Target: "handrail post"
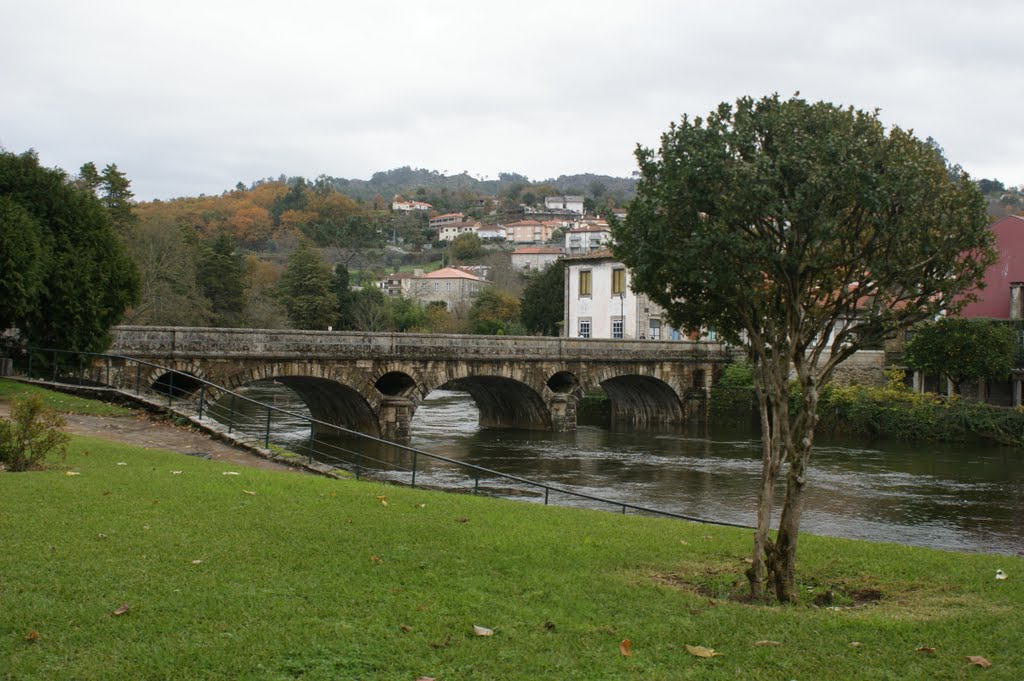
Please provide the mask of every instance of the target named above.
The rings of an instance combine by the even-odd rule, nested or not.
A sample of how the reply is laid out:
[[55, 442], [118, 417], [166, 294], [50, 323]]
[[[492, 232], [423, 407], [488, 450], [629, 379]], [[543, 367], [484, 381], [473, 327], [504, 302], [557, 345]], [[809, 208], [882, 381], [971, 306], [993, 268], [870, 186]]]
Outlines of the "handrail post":
[[141, 387], [141, 363], [136, 361], [136, 373], [135, 386], [136, 396], [140, 395]]
[[84, 357], [81, 355], [79, 355], [79, 374], [78, 378], [80, 387], [84, 384]]
[[172, 406], [174, 389], [173, 381], [174, 379], [174, 371], [172, 370], [168, 373], [169, 378], [168, 401], [168, 405], [169, 409]]
[[228, 433], [231, 434], [233, 429], [233, 425], [235, 421], [236, 416], [235, 407], [235, 394], [234, 392], [231, 393], [230, 408], [230, 417], [228, 421]]
[[269, 449], [269, 439], [271, 424], [271, 420], [272, 412], [270, 407], [268, 405], [267, 412], [267, 418], [265, 434], [265, 448]]
[[411, 487], [415, 487], [416, 480], [417, 464], [417, 456], [418, 452], [414, 449], [412, 460], [412, 470]]
[[203, 411], [204, 403], [206, 395], [206, 386], [205, 382], [202, 386], [201, 393], [199, 398], [198, 411], [198, 418], [201, 420], [203, 417]]
[[549, 496], [550, 488], [546, 486], [545, 485], [544, 504], [546, 506], [547, 506], [549, 502]]
[[109, 355], [105, 359], [106, 378], [105, 382], [108, 387], [110, 387], [110, 371], [111, 365]]

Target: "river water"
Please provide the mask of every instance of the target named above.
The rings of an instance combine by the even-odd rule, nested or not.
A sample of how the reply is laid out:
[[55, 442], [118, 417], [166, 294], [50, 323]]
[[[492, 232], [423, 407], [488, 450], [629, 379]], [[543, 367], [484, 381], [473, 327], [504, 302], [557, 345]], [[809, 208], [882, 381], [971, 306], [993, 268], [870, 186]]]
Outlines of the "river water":
[[[718, 521], [753, 525], [760, 466], [759, 434], [750, 430], [720, 429], [702, 433], [696, 428], [662, 432], [617, 431], [595, 426], [582, 426], [574, 433], [479, 429], [477, 408], [469, 394], [439, 390], [432, 393], [417, 410], [412, 425], [412, 447], [460, 461], [597, 496]], [[812, 533], [955, 550], [1024, 555], [1024, 450], [930, 443], [871, 442], [819, 437], [813, 453], [802, 529]], [[460, 468], [419, 458], [417, 484], [468, 490], [475, 484]], [[293, 411], [309, 414], [299, 397], [283, 386], [261, 381], [246, 388], [248, 396]], [[309, 426], [305, 422], [274, 416], [275, 440], [299, 452], [308, 444]], [[488, 490], [516, 498], [542, 500], [544, 495], [491, 480], [479, 483]], [[260, 432], [265, 428], [265, 412], [238, 426]], [[396, 455], [379, 448], [375, 455], [381, 460], [396, 461]], [[342, 440], [337, 446], [355, 448]]]

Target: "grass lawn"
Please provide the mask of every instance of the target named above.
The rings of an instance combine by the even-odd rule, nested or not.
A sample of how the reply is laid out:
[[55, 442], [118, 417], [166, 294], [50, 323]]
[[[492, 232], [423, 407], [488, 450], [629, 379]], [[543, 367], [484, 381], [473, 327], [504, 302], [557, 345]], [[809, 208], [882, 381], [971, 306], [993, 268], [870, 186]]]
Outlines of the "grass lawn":
[[7, 379], [0, 379], [0, 400], [8, 401], [31, 394], [37, 394], [42, 397], [45, 405], [51, 409], [63, 413], [71, 413], [104, 416], [125, 416], [133, 414], [133, 410], [104, 402], [49, 390], [33, 385]]
[[[421, 675], [438, 679], [1024, 679], [1024, 559], [1001, 556], [969, 555], [808, 536], [801, 538], [799, 569], [805, 603], [795, 607], [751, 606], [731, 600], [751, 543], [748, 531], [392, 487], [374, 483], [231, 468], [221, 463], [76, 437], [66, 458], [53, 460], [47, 472], [0, 474], [0, 679], [415, 679]], [[689, 654], [686, 645], [711, 647], [722, 655], [704, 660]], [[832, 589], [838, 608], [816, 607], [810, 601]], [[880, 589], [882, 599], [857, 605], [854, 595]], [[965, 656], [987, 657], [991, 669], [971, 665]], [[493, 637], [474, 636], [473, 625], [494, 629]], [[624, 639], [631, 641], [631, 656], [619, 652]], [[993, 579], [998, 568], [1010, 575], [1004, 582]]]

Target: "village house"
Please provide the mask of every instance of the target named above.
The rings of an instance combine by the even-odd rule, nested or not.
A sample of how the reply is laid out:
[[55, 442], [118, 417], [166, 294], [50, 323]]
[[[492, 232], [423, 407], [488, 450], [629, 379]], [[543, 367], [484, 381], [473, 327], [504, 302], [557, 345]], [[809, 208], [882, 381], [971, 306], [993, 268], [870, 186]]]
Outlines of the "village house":
[[614, 258], [609, 250], [566, 258], [566, 285], [564, 334], [569, 337], [591, 338], [671, 340], [695, 339], [716, 340], [714, 332], [688, 335], [670, 326], [664, 309], [652, 301], [644, 294], [634, 292], [629, 285], [631, 276], [625, 265]]
[[399, 273], [390, 275], [379, 282], [380, 288], [390, 296], [400, 295], [421, 304], [442, 303], [450, 310], [468, 306], [487, 282], [479, 276], [456, 267], [448, 267], [424, 274], [422, 270], [416, 270], [413, 274]]
[[395, 195], [392, 204], [392, 211], [409, 211], [418, 210], [427, 211], [433, 209], [432, 204], [420, 201], [406, 201], [399, 195]]
[[549, 211], [568, 211], [582, 215], [584, 212], [584, 198], [581, 196], [545, 196], [544, 201], [545, 209]]
[[448, 242], [452, 241], [459, 236], [466, 233], [478, 233], [480, 226], [479, 222], [472, 223], [468, 222], [453, 222], [444, 224], [439, 227], [438, 236], [438, 240]]
[[555, 262], [564, 255], [562, 247], [526, 246], [517, 249], [511, 253], [511, 262], [514, 269], [524, 271], [542, 271]]
[[438, 229], [445, 225], [465, 222], [466, 219], [464, 214], [460, 212], [461, 213], [450, 213], [436, 216], [429, 218], [429, 225], [431, 228]]
[[506, 225], [507, 240], [519, 244], [541, 244], [547, 242], [551, 238], [554, 228], [539, 221], [535, 220], [524, 220]]
[[565, 252], [569, 255], [580, 255], [607, 248], [611, 242], [611, 231], [607, 224], [586, 224], [565, 232]]
[[507, 232], [505, 227], [499, 224], [495, 225], [481, 225], [477, 222], [476, 234], [483, 240], [488, 240], [505, 241], [507, 238]]

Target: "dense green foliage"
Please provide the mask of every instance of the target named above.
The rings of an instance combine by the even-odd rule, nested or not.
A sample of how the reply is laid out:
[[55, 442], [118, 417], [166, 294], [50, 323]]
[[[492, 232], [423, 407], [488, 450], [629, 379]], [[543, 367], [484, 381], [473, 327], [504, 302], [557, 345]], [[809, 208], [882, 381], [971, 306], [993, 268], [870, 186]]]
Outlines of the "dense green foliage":
[[234, 240], [225, 232], [221, 232], [211, 240], [202, 243], [197, 260], [196, 280], [209, 304], [218, 326], [240, 326], [245, 312], [244, 282], [244, 261], [242, 255], [237, 251]]
[[62, 429], [65, 424], [64, 418], [44, 405], [43, 398], [38, 395], [32, 394], [14, 399], [11, 405], [11, 420], [0, 418], [0, 466], [11, 472], [22, 472], [40, 468], [44, 460], [51, 454], [62, 453], [69, 439]]
[[1017, 340], [1015, 330], [1009, 326], [993, 320], [945, 317], [937, 321], [917, 327], [912, 338], [905, 346], [904, 360], [911, 368], [947, 378], [953, 383], [955, 392], [959, 393], [961, 384], [966, 380], [977, 379], [1005, 379], [1013, 369], [1017, 350]]
[[[897, 331], [961, 305], [960, 293], [977, 287], [995, 256], [982, 197], [976, 185], [958, 168], [949, 167], [935, 145], [899, 128], [885, 129], [876, 113], [774, 96], [722, 104], [703, 119], [685, 117], [662, 136], [660, 149], [637, 149], [641, 178], [624, 224], [614, 224], [615, 254], [633, 270], [632, 286], [665, 308], [674, 326], [694, 329], [708, 326], [747, 350], [758, 395], [763, 444], [763, 472], [750, 579], [752, 595], [759, 598], [766, 579], [781, 601], [795, 598], [795, 558], [807, 469], [813, 444], [819, 391], [829, 382], [837, 364], [860, 348], [874, 346]], [[787, 484], [775, 539], [768, 536], [775, 496], [774, 481], [785, 464]], [[801, 399], [791, 413], [791, 368]]]
[[903, 384], [902, 370], [890, 373], [890, 383], [884, 387], [831, 385], [823, 392], [818, 411], [822, 431], [874, 438], [889, 438], [916, 441], [967, 442], [1024, 447], [1024, 410], [1000, 407], [954, 397], [948, 398], [929, 393], [916, 393]]
[[461, 262], [469, 262], [481, 256], [484, 252], [481, 238], [475, 232], [467, 232], [456, 237], [451, 243], [449, 247], [450, 256], [456, 261]]
[[488, 335], [519, 335], [523, 329], [520, 325], [520, 301], [515, 297], [492, 286], [487, 286], [480, 291], [469, 310], [469, 319], [471, 323], [472, 333]]
[[549, 336], [559, 336], [565, 314], [565, 261], [560, 259], [544, 270], [530, 275], [528, 282], [521, 298], [521, 322], [528, 332]]
[[[241, 468], [172, 453], [121, 446], [90, 438], [74, 438], [68, 456], [40, 474], [0, 475], [0, 575], [0, 670], [15, 679], [297, 678], [310, 679], [654, 679], [815, 679], [897, 679], [947, 679], [981, 675], [990, 680], [1017, 680], [1024, 661], [1018, 633], [1024, 626], [1024, 559], [1008, 556], [970, 555], [810, 536], [802, 538], [804, 565], [800, 607], [772, 608], [736, 602], [733, 570], [744, 558], [749, 532], [677, 521], [553, 507]], [[723, 654], [706, 660], [689, 655], [685, 645], [704, 645]], [[992, 669], [966, 669], [965, 655], [984, 655]], [[882, 600], [857, 605], [856, 594], [879, 590]], [[832, 590], [837, 610], [811, 605]], [[472, 636], [474, 624], [495, 630], [492, 637]], [[1005, 582], [992, 579], [997, 567], [1011, 575]], [[632, 643], [629, 658], [618, 651], [625, 639]], [[935, 647], [934, 655], [916, 651], [919, 646]]]
[[[127, 307], [137, 302], [139, 294], [139, 275], [112, 226], [110, 214], [91, 192], [77, 187], [62, 171], [42, 168], [34, 151], [18, 155], [0, 151], [0, 214], [4, 219], [0, 249], [0, 290], [5, 296], [0, 305], [0, 322], [18, 327], [22, 340], [31, 345], [85, 351], [97, 351], [107, 348], [109, 329], [121, 320]], [[25, 264], [26, 253], [36, 254], [35, 264]]]
[[336, 321], [338, 313], [338, 296], [332, 285], [333, 276], [330, 269], [315, 251], [302, 241], [289, 259], [278, 284], [278, 295], [293, 328], [325, 330]]

